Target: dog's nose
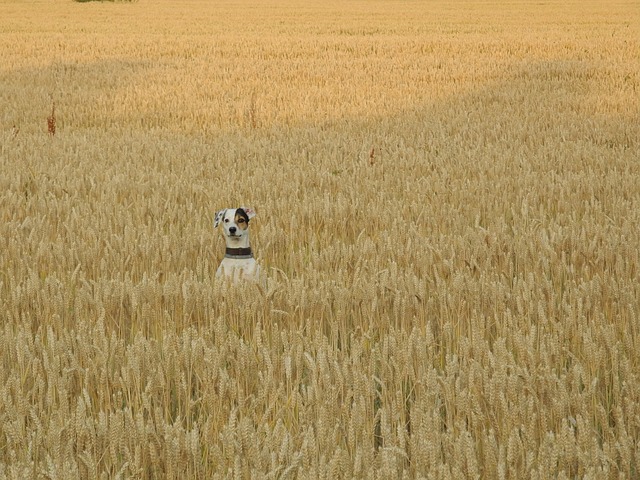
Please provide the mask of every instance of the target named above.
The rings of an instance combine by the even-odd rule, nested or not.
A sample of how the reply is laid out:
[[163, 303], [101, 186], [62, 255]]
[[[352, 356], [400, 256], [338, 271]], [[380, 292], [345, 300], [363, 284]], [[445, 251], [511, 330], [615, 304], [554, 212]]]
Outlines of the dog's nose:
[[236, 227], [231, 227], [230, 226], [229, 231], [231, 234], [235, 234], [236, 231]]

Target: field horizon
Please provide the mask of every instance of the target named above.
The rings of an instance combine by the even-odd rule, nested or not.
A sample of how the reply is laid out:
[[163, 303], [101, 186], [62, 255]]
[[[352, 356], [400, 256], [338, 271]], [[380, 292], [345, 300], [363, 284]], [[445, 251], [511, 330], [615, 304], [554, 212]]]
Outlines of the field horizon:
[[[635, 479], [640, 475], [640, 8], [638, 2], [377, 1], [323, 2], [269, 0], [254, 6], [234, 1], [30, 2], [3, 0], [0, 9], [0, 478], [224, 478]], [[265, 284], [230, 285], [214, 278], [225, 244], [212, 222], [217, 209], [252, 206], [251, 244], [266, 275]]]

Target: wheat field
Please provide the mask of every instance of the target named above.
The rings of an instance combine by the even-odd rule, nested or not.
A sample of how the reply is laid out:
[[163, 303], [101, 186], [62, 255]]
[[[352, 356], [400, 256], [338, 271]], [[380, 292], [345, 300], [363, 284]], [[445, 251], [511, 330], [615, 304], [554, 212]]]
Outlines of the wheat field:
[[[0, 0], [0, 479], [338, 479], [639, 479], [640, 467], [640, 2], [560, 1], [267, 0], [259, 2], [141, 0], [135, 3]], [[267, 283], [230, 285], [214, 278], [225, 244], [212, 222], [218, 208], [255, 207], [250, 236]]]

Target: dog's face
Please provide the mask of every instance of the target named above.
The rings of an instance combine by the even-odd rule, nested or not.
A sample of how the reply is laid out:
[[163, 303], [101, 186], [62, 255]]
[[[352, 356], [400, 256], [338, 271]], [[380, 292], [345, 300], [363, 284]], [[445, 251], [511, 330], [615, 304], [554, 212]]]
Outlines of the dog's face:
[[225, 238], [229, 244], [235, 245], [248, 244], [248, 230], [250, 219], [255, 216], [255, 211], [247, 206], [234, 209], [224, 209], [217, 212], [214, 221], [214, 228], [222, 223]]

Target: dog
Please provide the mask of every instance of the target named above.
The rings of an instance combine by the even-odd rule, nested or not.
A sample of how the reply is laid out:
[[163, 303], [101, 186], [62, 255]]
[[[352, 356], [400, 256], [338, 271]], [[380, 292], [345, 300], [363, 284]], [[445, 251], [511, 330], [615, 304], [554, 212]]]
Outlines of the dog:
[[241, 279], [250, 279], [259, 280], [261, 268], [255, 259], [249, 241], [249, 222], [256, 214], [252, 208], [244, 207], [232, 209], [224, 209], [217, 212], [215, 216], [214, 228], [217, 228], [221, 223], [223, 227], [223, 233], [226, 243], [226, 247], [225, 256], [217, 270], [216, 277], [226, 277], [232, 279], [235, 283]]

